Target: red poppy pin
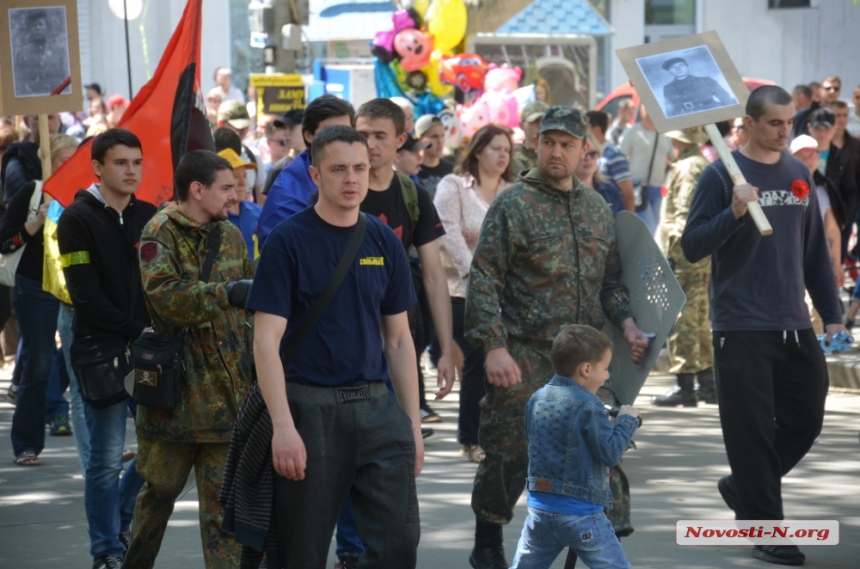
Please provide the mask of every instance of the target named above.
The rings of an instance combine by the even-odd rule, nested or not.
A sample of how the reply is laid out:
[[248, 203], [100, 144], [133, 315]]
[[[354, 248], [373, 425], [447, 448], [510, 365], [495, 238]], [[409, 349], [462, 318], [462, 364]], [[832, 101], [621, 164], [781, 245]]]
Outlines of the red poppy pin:
[[792, 182], [791, 187], [791, 191], [794, 196], [799, 200], [803, 200], [807, 198], [810, 190], [809, 184], [805, 180], [797, 179]]

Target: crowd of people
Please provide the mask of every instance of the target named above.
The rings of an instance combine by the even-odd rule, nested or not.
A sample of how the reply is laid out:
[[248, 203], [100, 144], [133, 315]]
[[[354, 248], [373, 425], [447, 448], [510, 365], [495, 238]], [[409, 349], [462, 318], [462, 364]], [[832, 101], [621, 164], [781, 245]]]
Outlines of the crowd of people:
[[[860, 86], [853, 91], [853, 108], [840, 98], [842, 80], [834, 75], [790, 93], [771, 85], [751, 93], [745, 116], [718, 126], [749, 184], [734, 186], [701, 126], [659, 134], [644, 107], [623, 100], [616, 116], [535, 101], [523, 106], [519, 129], [487, 124], [459, 148], [445, 148], [445, 125], [435, 114], [417, 117], [408, 98], [373, 99], [358, 107], [327, 94], [281, 116], [257, 115], [222, 67], [205, 99], [215, 148], [186, 153], [174, 171], [174, 200], [158, 207], [136, 197], [147, 149], [133, 133], [116, 126], [129, 102], [117, 94], [104, 101], [98, 84], [87, 85], [88, 114], [47, 115], [50, 155], [41, 155], [37, 116], [0, 124], [4, 213], [0, 230], [0, 255], [17, 260], [9, 284], [0, 286], [4, 354], [16, 362], [9, 398], [17, 403], [11, 433], [16, 465], [39, 466], [46, 435], [74, 435], [85, 480], [85, 505], [94, 569], [153, 567], [175, 501], [194, 467], [199, 494], [201, 536], [206, 567], [280, 567], [323, 568], [334, 531], [338, 567], [414, 567], [420, 530], [415, 480], [424, 462], [423, 442], [442, 418], [431, 406], [423, 375], [434, 368], [441, 400], [461, 381], [457, 438], [464, 458], [478, 464], [472, 496], [477, 529], [469, 563], [477, 569], [507, 569], [502, 532], [524, 490], [530, 507], [512, 567], [546, 567], [568, 546], [567, 568], [581, 559], [590, 567], [629, 567], [618, 538], [631, 534], [629, 487], [621, 458], [638, 426], [638, 414], [605, 386], [613, 346], [599, 330], [608, 322], [620, 328], [635, 362], [650, 348], [631, 311], [615, 235], [615, 215], [635, 212], [658, 242], [688, 300], [666, 344], [677, 387], [652, 401], [659, 406], [718, 404], [732, 475], [719, 480], [718, 490], [739, 519], [783, 519], [779, 479], [800, 461], [821, 429], [828, 377], [815, 333], [833, 334], [851, 327], [860, 309], [860, 283], [844, 316], [836, 292], [849, 279], [859, 283], [852, 231], [860, 213]], [[92, 170], [100, 182], [79, 190], [72, 205], [54, 212], [42, 195], [41, 161], [58, 167], [91, 137]], [[756, 546], [753, 556], [774, 563], [801, 564], [804, 555], [794, 546]], [[746, 211], [750, 201], [760, 202], [775, 230], [769, 241], [761, 240]], [[124, 448], [128, 413], [136, 418], [137, 452]], [[134, 388], [105, 393], [109, 380], [129, 376]], [[148, 367], [145, 361], [169, 350], [173, 358]], [[562, 523], [569, 531], [548, 533], [540, 528]], [[612, 423], [603, 406], [621, 407]]]

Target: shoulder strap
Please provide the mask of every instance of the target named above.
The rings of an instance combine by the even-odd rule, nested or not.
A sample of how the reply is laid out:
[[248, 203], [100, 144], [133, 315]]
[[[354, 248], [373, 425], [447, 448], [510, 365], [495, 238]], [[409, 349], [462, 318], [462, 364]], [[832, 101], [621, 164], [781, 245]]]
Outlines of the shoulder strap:
[[656, 155], [657, 147], [659, 143], [659, 133], [655, 131], [655, 139], [649, 166], [648, 174], [643, 186], [650, 187], [650, 180], [653, 169], [653, 161]]
[[208, 282], [209, 278], [210, 278], [215, 259], [220, 249], [221, 235], [220, 227], [216, 226], [208, 233], [207, 240], [207, 254], [200, 275], [200, 282]]
[[42, 202], [42, 198], [43, 194], [42, 189], [43, 184], [41, 180], [36, 180], [34, 190], [30, 200], [27, 218], [28, 221], [36, 217], [40, 206]]
[[358, 223], [345, 252], [322, 293], [316, 300], [288, 346], [282, 358], [284, 373], [288, 371], [291, 361], [309, 335], [337, 292], [350, 269], [360, 249], [366, 230], [366, 217], [365, 213], [360, 213]]
[[398, 172], [396, 172], [401, 188], [404, 199], [412, 225], [413, 233], [420, 216], [420, 211], [418, 203], [418, 196], [417, 187], [414, 181], [410, 178]]

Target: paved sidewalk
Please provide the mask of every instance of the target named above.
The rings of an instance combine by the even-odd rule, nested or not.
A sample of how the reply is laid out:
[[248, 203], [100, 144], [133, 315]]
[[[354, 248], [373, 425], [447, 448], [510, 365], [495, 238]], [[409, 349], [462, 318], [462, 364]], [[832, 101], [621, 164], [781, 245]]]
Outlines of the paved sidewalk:
[[[752, 559], [749, 546], [723, 547], [682, 547], [675, 545], [675, 521], [681, 519], [732, 519], [715, 488], [719, 477], [729, 472], [720, 431], [717, 406], [709, 405], [693, 409], [656, 409], [647, 404], [650, 397], [666, 390], [671, 384], [670, 376], [652, 375], [637, 404], [644, 412], [644, 427], [636, 438], [638, 449], [627, 453], [624, 464], [631, 483], [635, 533], [621, 542], [634, 567], [663, 568], [765, 568], [774, 566]], [[9, 375], [0, 375], [0, 474], [0, 567], [83, 569], [91, 567], [83, 499], [83, 489], [73, 437], [48, 437], [42, 467], [24, 468], [13, 465], [9, 433], [13, 407], [4, 401]], [[803, 548], [809, 568], [855, 569], [860, 566], [860, 454], [860, 395], [833, 392], [828, 399], [826, 425], [820, 440], [799, 466], [784, 480], [783, 490], [789, 519], [835, 519], [840, 521], [841, 545]], [[474, 527], [469, 498], [475, 466], [461, 457], [455, 440], [457, 404], [456, 393], [446, 400], [431, 405], [444, 417], [444, 423], [432, 425], [437, 434], [426, 441], [426, 465], [418, 484], [423, 532], [419, 553], [420, 569], [467, 569]], [[194, 569], [203, 567], [197, 518], [197, 497], [192, 478], [176, 506], [156, 567], [163, 569]], [[511, 560], [522, 525], [525, 507], [521, 505], [512, 524], [505, 529], [505, 545]], [[132, 425], [129, 421], [128, 446], [135, 447]], [[562, 569], [564, 560], [560, 557], [552, 569]]]

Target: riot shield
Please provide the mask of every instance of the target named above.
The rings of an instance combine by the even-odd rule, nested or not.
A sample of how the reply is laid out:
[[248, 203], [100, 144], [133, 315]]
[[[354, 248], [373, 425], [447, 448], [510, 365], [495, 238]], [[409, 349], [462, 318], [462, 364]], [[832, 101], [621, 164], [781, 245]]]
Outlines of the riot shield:
[[606, 385], [612, 389], [623, 404], [632, 405], [655, 363], [672, 327], [686, 302], [686, 297], [672, 270], [644, 222], [632, 213], [623, 211], [616, 218], [616, 234], [622, 269], [621, 281], [629, 291], [631, 311], [638, 327], [645, 332], [654, 335], [642, 360], [635, 364], [631, 359], [631, 351], [620, 329], [608, 322], [603, 330], [613, 342], [614, 346], [609, 379]]

